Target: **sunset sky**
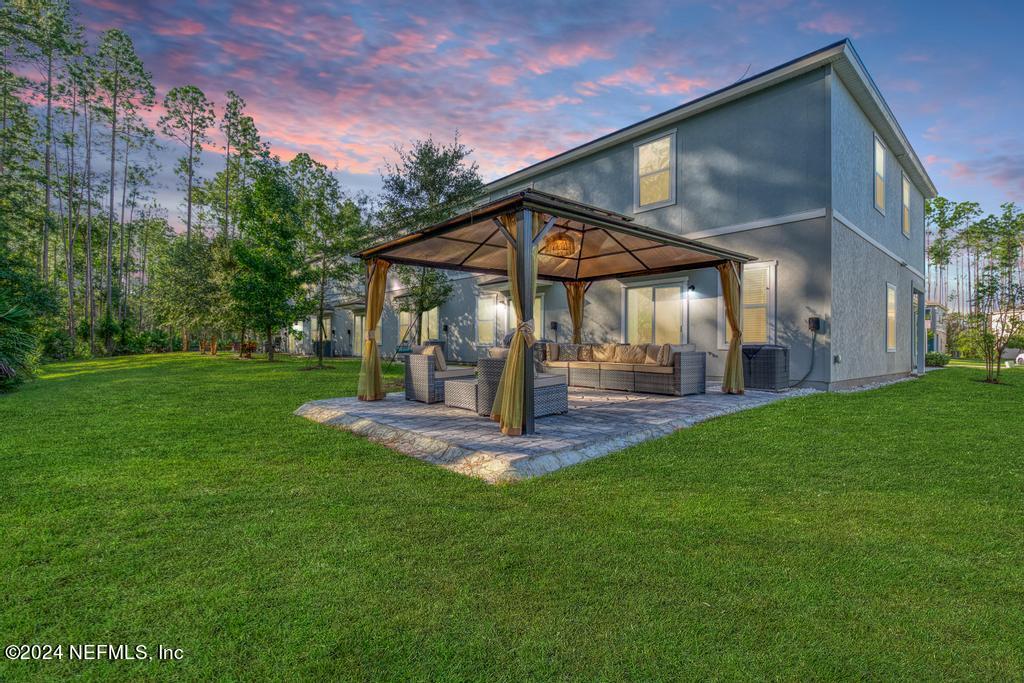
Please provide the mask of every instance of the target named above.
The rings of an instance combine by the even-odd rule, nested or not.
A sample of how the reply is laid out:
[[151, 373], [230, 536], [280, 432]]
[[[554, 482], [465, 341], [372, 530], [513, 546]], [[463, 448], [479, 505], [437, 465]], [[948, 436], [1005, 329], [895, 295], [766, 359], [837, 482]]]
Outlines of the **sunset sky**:
[[[152, 74], [160, 98], [174, 85], [197, 84], [219, 107], [228, 88], [244, 96], [263, 136], [285, 160], [302, 150], [335, 168], [347, 189], [376, 191], [383, 162], [393, 156], [392, 147], [426, 135], [448, 140], [457, 128], [489, 180], [840, 39], [850, 37], [942, 194], [958, 199], [977, 199], [990, 211], [1008, 199], [1024, 203], [1024, 76], [1019, 45], [1024, 3], [896, 2], [827, 3], [814, 0], [757, 0], [701, 3], [505, 2], [489, 6], [466, 2], [254, 2], [80, 0], [77, 7], [91, 33], [115, 26], [127, 30]], [[171, 208], [178, 204], [173, 176], [163, 175], [163, 197]], [[213, 174], [223, 161], [209, 153], [203, 171]]]

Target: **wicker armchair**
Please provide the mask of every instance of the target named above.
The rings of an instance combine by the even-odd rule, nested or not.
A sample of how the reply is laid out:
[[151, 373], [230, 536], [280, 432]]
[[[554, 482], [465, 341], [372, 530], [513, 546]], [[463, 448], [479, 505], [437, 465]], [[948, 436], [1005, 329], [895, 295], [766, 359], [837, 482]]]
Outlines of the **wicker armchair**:
[[[564, 377], [548, 374], [536, 374], [534, 378], [534, 417], [540, 417], [568, 412], [568, 387]], [[483, 416], [490, 415], [505, 362], [505, 358], [481, 358], [478, 362], [478, 413]]]
[[428, 403], [444, 402], [444, 381], [455, 378], [468, 378], [474, 376], [475, 371], [473, 367], [449, 369], [442, 371], [436, 370], [435, 359], [432, 355], [410, 354], [405, 357], [405, 399]]

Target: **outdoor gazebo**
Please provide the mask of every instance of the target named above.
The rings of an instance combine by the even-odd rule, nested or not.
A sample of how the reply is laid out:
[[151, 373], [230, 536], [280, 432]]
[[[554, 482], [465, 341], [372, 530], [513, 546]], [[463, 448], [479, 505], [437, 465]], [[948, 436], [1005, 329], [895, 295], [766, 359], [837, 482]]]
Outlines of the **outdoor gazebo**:
[[520, 322], [514, 332], [492, 415], [507, 435], [528, 434], [534, 432], [533, 401], [534, 367], [526, 359], [534, 343], [533, 302], [538, 277], [562, 282], [566, 288], [575, 342], [579, 343], [582, 326], [584, 296], [590, 282], [716, 267], [720, 275], [726, 314], [731, 330], [722, 389], [728, 393], [743, 393], [739, 315], [743, 264], [751, 260], [750, 256], [638, 225], [630, 217], [529, 188], [473, 208], [450, 219], [357, 253], [368, 267], [366, 332], [358, 390], [359, 400], [381, 400], [384, 396], [379, 353], [374, 334], [383, 309], [388, 269], [392, 263], [508, 276], [511, 301]]

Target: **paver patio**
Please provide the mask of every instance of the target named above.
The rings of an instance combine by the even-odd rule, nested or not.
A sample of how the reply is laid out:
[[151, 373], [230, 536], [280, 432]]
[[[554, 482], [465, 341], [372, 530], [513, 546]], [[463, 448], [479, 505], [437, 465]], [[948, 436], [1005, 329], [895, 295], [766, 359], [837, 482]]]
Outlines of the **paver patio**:
[[391, 393], [382, 401], [364, 402], [352, 397], [312, 401], [301, 406], [294, 414], [332, 427], [353, 432], [405, 454], [492, 483], [529, 478], [611, 453], [627, 446], [666, 435], [706, 420], [813, 392], [810, 388], [778, 393], [748, 390], [744, 395], [725, 395], [715, 386], [703, 395], [672, 397], [577, 388], [569, 388], [569, 413], [537, 419], [535, 434], [517, 437], [503, 436], [495, 423], [470, 411], [445, 406], [406, 401], [403, 393]]

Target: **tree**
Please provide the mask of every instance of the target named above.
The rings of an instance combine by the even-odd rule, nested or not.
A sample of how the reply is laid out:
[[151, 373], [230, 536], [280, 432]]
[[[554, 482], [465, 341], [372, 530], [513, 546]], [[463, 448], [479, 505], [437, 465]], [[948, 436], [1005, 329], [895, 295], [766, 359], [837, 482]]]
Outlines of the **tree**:
[[170, 89], [163, 102], [165, 113], [159, 120], [159, 126], [163, 133], [184, 145], [186, 149], [185, 156], [179, 160], [176, 170], [185, 183], [186, 197], [186, 240], [191, 240], [192, 224], [193, 187], [195, 169], [199, 164], [203, 144], [209, 142], [208, 131], [215, 119], [213, 105], [199, 88], [189, 85]]
[[256, 165], [253, 185], [242, 192], [239, 220], [239, 239], [231, 246], [238, 266], [230, 285], [230, 291], [238, 311], [251, 327], [264, 333], [269, 361], [274, 361], [273, 336], [274, 330], [291, 324], [311, 311], [310, 302], [304, 290], [308, 277], [308, 269], [300, 249], [302, 227], [298, 200], [285, 172], [276, 161], [268, 160]]
[[42, 219], [42, 243], [41, 274], [45, 280], [49, 275], [49, 243], [52, 218], [50, 213], [52, 200], [53, 152], [53, 108], [59, 74], [64, 58], [74, 52], [77, 41], [76, 30], [72, 21], [72, 12], [69, 0], [35, 0], [31, 2], [18, 2], [19, 9], [27, 30], [27, 44], [33, 47], [31, 56], [41, 73], [40, 90], [45, 102], [44, 129], [44, 201]]
[[174, 329], [181, 329], [186, 331], [183, 335], [184, 350], [187, 350], [188, 330], [205, 327], [217, 292], [212, 276], [212, 256], [209, 243], [200, 236], [193, 240], [179, 237], [168, 240], [159, 250], [153, 264], [147, 298], [154, 315], [164, 324]]
[[975, 300], [972, 321], [981, 345], [987, 373], [986, 382], [999, 383], [1001, 356], [1011, 339], [1024, 333], [1024, 287], [1018, 267], [1024, 236], [1024, 216], [1013, 203], [1003, 203], [1001, 214], [988, 216], [972, 225], [972, 242], [976, 251]]
[[126, 119], [140, 108], [152, 107], [155, 95], [151, 77], [136, 53], [130, 37], [119, 29], [111, 29], [102, 34], [97, 54], [99, 91], [104, 97], [101, 110], [110, 122], [110, 173], [106, 265], [106, 296], [105, 323], [107, 352], [111, 353], [113, 349], [113, 337], [108, 333], [111, 327], [113, 303], [113, 279], [112, 274], [114, 221], [118, 127], [119, 115]]
[[[441, 145], [430, 138], [413, 142], [410, 150], [396, 149], [398, 160], [395, 164], [387, 164], [382, 179], [383, 187], [378, 228], [382, 236], [392, 236], [445, 220], [476, 199], [484, 189], [477, 163], [470, 161], [471, 149], [460, 143], [457, 132], [451, 144]], [[421, 267], [397, 266], [393, 271], [410, 294], [400, 300], [399, 310], [414, 312], [414, 334], [419, 342], [420, 331], [418, 323], [423, 313], [444, 302], [451, 295], [452, 287], [445, 272]]]
[[363, 231], [362, 211], [358, 203], [344, 199], [337, 179], [326, 166], [314, 160], [307, 153], [300, 153], [287, 166], [298, 203], [298, 209], [303, 228], [303, 241], [308, 263], [310, 267], [317, 309], [317, 336], [321, 342], [317, 347], [318, 367], [322, 368], [326, 331], [323, 324], [329, 283], [345, 281], [361, 270], [358, 263], [348, 256], [359, 247]]

